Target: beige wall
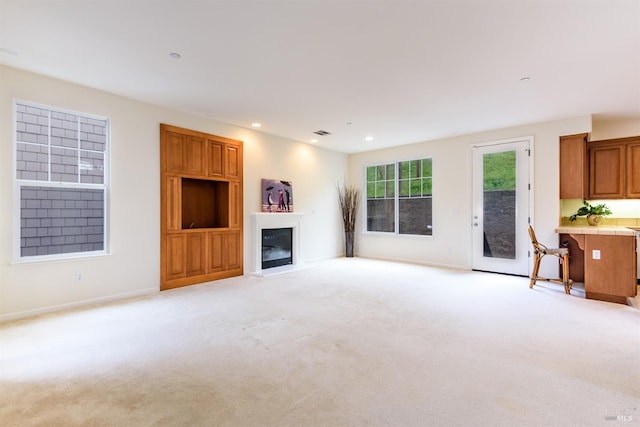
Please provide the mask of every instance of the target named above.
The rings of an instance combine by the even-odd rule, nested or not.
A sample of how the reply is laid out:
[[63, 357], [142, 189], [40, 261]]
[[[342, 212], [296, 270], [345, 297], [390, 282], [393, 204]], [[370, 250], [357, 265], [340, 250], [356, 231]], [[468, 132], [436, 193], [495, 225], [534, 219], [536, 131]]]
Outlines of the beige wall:
[[640, 117], [632, 117], [621, 119], [612, 119], [605, 117], [594, 115], [592, 125], [593, 129], [589, 139], [593, 141], [603, 140], [607, 139], [620, 138], [640, 135]]
[[[245, 272], [251, 271], [253, 248], [250, 213], [260, 210], [260, 178], [283, 179], [293, 181], [296, 210], [304, 213], [301, 225], [301, 261], [334, 257], [343, 253], [340, 217], [336, 201], [335, 184], [344, 180], [347, 175], [347, 155], [186, 114], [138, 102], [73, 84], [5, 67], [0, 66], [0, 200], [4, 201], [0, 214], [0, 321], [75, 305], [159, 291], [159, 123], [166, 123], [244, 141], [244, 258]], [[13, 246], [15, 217], [13, 195], [13, 99], [21, 100], [104, 116], [111, 119], [111, 157], [110, 220], [111, 254], [107, 256], [17, 264], [13, 262]], [[76, 282], [76, 272], [83, 272], [84, 281]]]
[[[247, 274], [254, 265], [251, 214], [260, 208], [260, 178], [285, 179], [293, 182], [296, 211], [304, 213], [301, 228], [301, 259], [307, 261], [338, 256], [343, 253], [342, 231], [336, 199], [335, 184], [344, 180], [361, 186], [365, 165], [430, 156], [434, 161], [434, 236], [426, 238], [359, 233], [356, 238], [356, 255], [467, 269], [471, 268], [471, 145], [526, 136], [534, 136], [534, 222], [539, 240], [546, 242], [558, 241], [554, 231], [560, 216], [558, 180], [559, 136], [592, 131], [591, 116], [536, 124], [350, 155], [346, 155], [187, 114], [130, 100], [114, 95], [6, 67], [0, 66], [0, 199], [5, 201], [0, 212], [0, 321], [76, 305], [159, 291], [159, 123], [166, 123], [244, 141], [244, 263]], [[13, 262], [14, 217], [13, 200], [13, 102], [14, 98], [109, 117], [111, 121], [111, 184], [110, 222], [111, 255], [100, 257], [17, 264]], [[594, 120], [591, 140], [640, 135], [640, 119], [619, 121]], [[542, 265], [542, 275], [555, 275], [555, 265]], [[76, 272], [83, 273], [84, 281], [75, 282]]]
[[[349, 160], [350, 182], [361, 185], [365, 166], [381, 162], [394, 161], [425, 157], [433, 157], [433, 198], [434, 233], [432, 237], [398, 236], [362, 232], [363, 220], [358, 227], [359, 233], [356, 238], [356, 255], [397, 260], [466, 269], [470, 269], [472, 265], [471, 217], [472, 207], [472, 145], [480, 143], [530, 136], [534, 137], [533, 153], [534, 157], [533, 186], [534, 193], [533, 218], [537, 236], [542, 242], [557, 243], [558, 237], [554, 230], [559, 222], [559, 136], [591, 131], [591, 116], [529, 125], [458, 137], [351, 155]], [[557, 274], [556, 267], [550, 264], [542, 266], [542, 273], [550, 275]]]

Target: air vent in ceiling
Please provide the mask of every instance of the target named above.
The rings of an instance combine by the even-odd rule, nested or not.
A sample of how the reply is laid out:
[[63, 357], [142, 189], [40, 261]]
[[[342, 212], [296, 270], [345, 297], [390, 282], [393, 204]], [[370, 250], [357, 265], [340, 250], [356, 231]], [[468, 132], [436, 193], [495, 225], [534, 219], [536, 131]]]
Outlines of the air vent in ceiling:
[[327, 131], [323, 130], [319, 130], [312, 133], [322, 136], [331, 135], [331, 133]]

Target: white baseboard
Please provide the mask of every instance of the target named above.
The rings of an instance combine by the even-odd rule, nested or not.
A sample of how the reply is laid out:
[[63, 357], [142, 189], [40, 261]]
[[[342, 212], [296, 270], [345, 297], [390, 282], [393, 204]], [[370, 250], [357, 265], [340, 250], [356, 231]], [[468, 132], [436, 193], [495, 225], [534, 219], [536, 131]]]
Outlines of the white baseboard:
[[439, 263], [435, 263], [422, 260], [417, 260], [412, 258], [394, 257], [382, 257], [363, 255], [357, 255], [358, 257], [375, 260], [397, 262], [418, 265], [447, 269], [454, 270], [467, 271], [471, 271], [471, 268], [465, 266], [453, 264]]
[[0, 323], [32, 317], [64, 310], [74, 308], [100, 303], [108, 302], [141, 296], [159, 292], [159, 289], [153, 288], [147, 288], [141, 290], [91, 299], [78, 301], [69, 303], [22, 311], [0, 315]]

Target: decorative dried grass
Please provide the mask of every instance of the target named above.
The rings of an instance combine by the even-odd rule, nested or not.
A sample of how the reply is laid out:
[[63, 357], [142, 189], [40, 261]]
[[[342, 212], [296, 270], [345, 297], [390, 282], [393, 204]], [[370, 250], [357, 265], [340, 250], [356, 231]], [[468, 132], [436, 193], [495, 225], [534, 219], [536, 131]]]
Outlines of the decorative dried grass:
[[352, 185], [346, 185], [342, 186], [338, 183], [337, 188], [340, 208], [343, 220], [344, 232], [354, 232], [358, 208], [360, 200], [360, 190], [356, 187]]

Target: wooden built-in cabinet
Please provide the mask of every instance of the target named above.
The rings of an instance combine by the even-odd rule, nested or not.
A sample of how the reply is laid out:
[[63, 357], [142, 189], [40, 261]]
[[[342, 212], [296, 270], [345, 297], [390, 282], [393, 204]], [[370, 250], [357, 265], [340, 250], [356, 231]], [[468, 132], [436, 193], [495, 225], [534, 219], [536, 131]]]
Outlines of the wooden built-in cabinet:
[[587, 134], [577, 134], [579, 135], [561, 136], [560, 141], [560, 199], [619, 199], [640, 198], [640, 136], [599, 141], [593, 141], [587, 142]]
[[243, 274], [243, 221], [242, 142], [209, 134], [162, 124], [160, 141], [161, 147], [161, 289], [168, 289]]

